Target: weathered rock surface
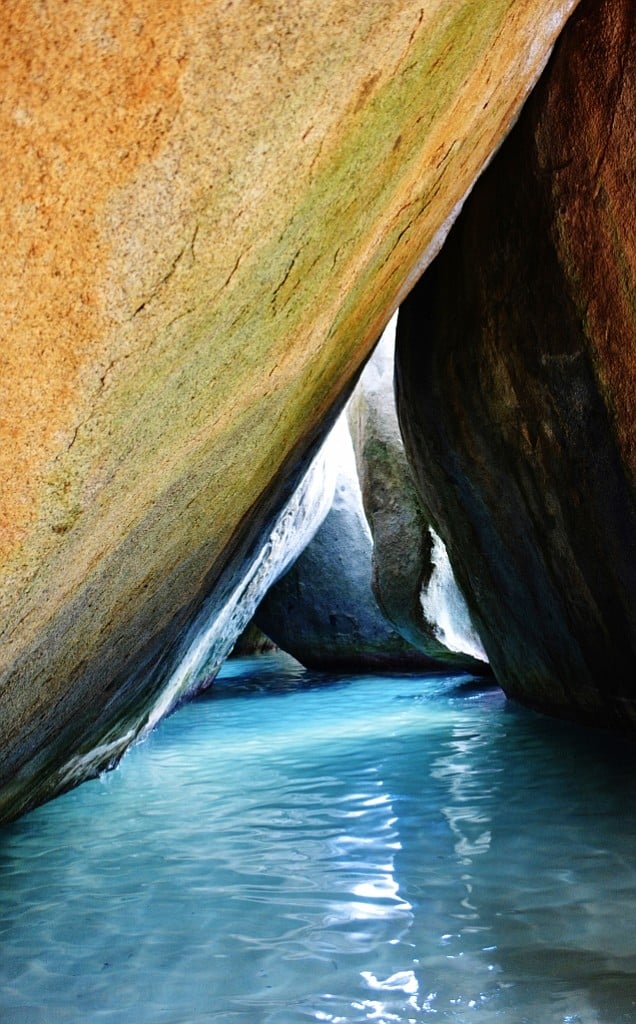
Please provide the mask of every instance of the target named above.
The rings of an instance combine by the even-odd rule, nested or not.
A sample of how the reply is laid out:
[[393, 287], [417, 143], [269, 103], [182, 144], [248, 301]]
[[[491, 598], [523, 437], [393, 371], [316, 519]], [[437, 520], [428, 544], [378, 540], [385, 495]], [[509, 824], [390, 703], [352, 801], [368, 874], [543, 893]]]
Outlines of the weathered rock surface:
[[484, 668], [486, 657], [448, 563], [440, 538], [434, 544], [402, 442], [394, 399], [394, 349], [395, 323], [391, 320], [358, 382], [347, 409], [364, 509], [373, 540], [372, 565], [372, 587], [377, 601], [385, 616], [409, 643], [436, 659], [471, 670]]
[[636, 430], [636, 167], [633, 154], [636, 116], [636, 21], [630, 0], [585, 0], [563, 33], [546, 73], [498, 156], [478, 183], [440, 255], [402, 309], [398, 326], [397, 357], [400, 420], [422, 495], [445, 542], [497, 677], [507, 693], [548, 711], [633, 730], [636, 725]]
[[332, 432], [312, 462], [293, 494], [277, 517], [271, 530], [258, 549], [254, 550], [236, 584], [219, 609], [217, 594], [213, 591], [204, 602], [193, 620], [180, 635], [174, 670], [166, 677], [157, 697], [149, 707], [143, 733], [150, 731], [164, 715], [187, 696], [207, 687], [212, 681], [240, 635], [251, 620], [257, 607], [274, 581], [285, 572], [312, 539], [331, 509], [337, 480], [335, 449], [337, 441]]
[[279, 647], [310, 668], [354, 671], [375, 670], [424, 670], [439, 667], [430, 657], [413, 647], [392, 626], [379, 607], [372, 589], [372, 560], [373, 544], [363, 508], [352, 443], [346, 420], [343, 415], [330, 435], [329, 444], [339, 463], [333, 504], [315, 535], [289, 569], [270, 589], [256, 611], [255, 622]]
[[3, 10], [0, 130], [3, 156], [1, 219], [3, 335], [0, 372], [0, 638], [0, 819], [43, 800], [64, 785], [64, 764], [98, 747], [104, 766], [137, 734], [181, 648], [176, 638], [212, 590], [220, 609], [293, 486], [332, 406], [437, 245], [454, 209], [513, 119], [575, 0], [448, 0], [422, 5], [414, 0], [376, 0], [351, 7], [332, 0], [249, 4], [171, 0], [82, 5], [16, 0]]

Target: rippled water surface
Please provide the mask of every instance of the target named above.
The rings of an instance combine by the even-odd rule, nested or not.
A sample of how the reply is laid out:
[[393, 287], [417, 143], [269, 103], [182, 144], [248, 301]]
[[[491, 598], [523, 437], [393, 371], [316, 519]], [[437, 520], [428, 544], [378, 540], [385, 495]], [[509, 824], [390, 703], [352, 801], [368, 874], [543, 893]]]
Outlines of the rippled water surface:
[[281, 655], [231, 662], [211, 692], [172, 716], [113, 773], [73, 791], [0, 832], [0, 1023], [54, 1022], [280, 1024], [437, 1021], [458, 1024], [636, 1024], [636, 817], [633, 756], [621, 745], [513, 708], [493, 689], [481, 689], [465, 677], [343, 678], [312, 676]]

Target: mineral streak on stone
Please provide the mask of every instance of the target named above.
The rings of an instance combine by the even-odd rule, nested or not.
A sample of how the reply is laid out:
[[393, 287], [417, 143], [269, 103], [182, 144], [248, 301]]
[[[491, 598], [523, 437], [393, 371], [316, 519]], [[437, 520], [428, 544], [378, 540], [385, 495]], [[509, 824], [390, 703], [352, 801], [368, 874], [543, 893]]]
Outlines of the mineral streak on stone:
[[0, 818], [10, 817], [56, 792], [55, 770], [71, 756], [98, 746], [107, 765], [139, 729], [166, 671], [176, 635], [211, 589], [228, 595], [276, 510], [327, 414], [440, 239], [453, 211], [510, 125], [576, 0], [416, 0], [261, 2], [118, 0], [102, 5], [16, 0], [3, 8], [0, 131], [2, 143], [2, 300], [0, 486], [0, 750]]
[[[411, 644], [435, 659], [469, 669], [483, 669], [486, 657], [469, 619], [468, 611], [456, 585], [440, 539], [436, 540], [434, 564], [434, 543], [401, 438], [394, 398], [394, 359], [395, 321], [394, 317], [387, 327], [357, 384], [347, 409], [364, 509], [373, 540], [372, 565], [372, 588], [379, 606], [398, 632]], [[441, 614], [444, 618], [443, 626], [438, 620]]]
[[474, 189], [442, 252], [399, 313], [397, 352], [400, 420], [422, 495], [448, 548], [455, 572], [472, 609], [496, 676], [507, 693], [541, 709], [633, 731], [636, 724], [636, 449], [636, 167], [633, 154], [636, 116], [636, 22], [632, 0], [585, 0], [564, 31], [545, 74], [504, 146]]

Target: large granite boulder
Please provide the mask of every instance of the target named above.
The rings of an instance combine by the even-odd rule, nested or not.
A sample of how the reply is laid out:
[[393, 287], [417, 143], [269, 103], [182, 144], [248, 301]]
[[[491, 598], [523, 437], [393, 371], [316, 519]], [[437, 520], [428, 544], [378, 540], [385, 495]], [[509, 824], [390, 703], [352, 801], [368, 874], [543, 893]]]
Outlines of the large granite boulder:
[[400, 311], [397, 354], [400, 421], [422, 495], [469, 603], [495, 674], [507, 693], [541, 709], [633, 731], [636, 724], [636, 169], [633, 153], [636, 116], [636, 22], [632, 0], [584, 0], [560, 39], [549, 66], [516, 127], [472, 193], [443, 250]]
[[336, 0], [294, 4], [271, 0], [249, 6], [208, 0], [114, 0], [104, 5], [17, 0], [4, 8], [2, 20], [2, 338], [0, 473], [0, 749], [0, 819], [12, 816], [70, 784], [66, 763], [81, 764], [72, 780], [112, 762], [139, 731], [183, 651], [178, 637], [211, 593], [218, 612], [233, 592], [298, 481], [333, 408], [396, 306], [435, 251], [463, 196], [511, 124], [576, 0], [457, 0], [426, 6], [415, 0], [376, 0], [346, 8]]
[[330, 435], [330, 446], [337, 465], [336, 486], [331, 508], [312, 539], [288, 570], [268, 591], [255, 614], [255, 624], [280, 647], [308, 667], [326, 670], [369, 671], [427, 670], [441, 667], [428, 655], [416, 649], [395, 630], [378, 605], [372, 589], [372, 562], [373, 544], [363, 507], [353, 448], [346, 419], [343, 415]]
[[347, 409], [364, 509], [373, 540], [372, 567], [373, 592], [382, 611], [398, 632], [411, 644], [434, 658], [459, 668], [483, 670], [487, 659], [455, 580], [441, 539], [431, 532], [402, 443], [394, 397], [395, 317], [383, 334], [356, 387]]

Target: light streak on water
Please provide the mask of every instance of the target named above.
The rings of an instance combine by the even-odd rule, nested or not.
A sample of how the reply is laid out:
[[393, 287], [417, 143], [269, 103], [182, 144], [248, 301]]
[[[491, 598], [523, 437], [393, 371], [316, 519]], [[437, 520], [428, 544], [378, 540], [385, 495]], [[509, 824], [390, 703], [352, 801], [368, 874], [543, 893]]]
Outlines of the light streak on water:
[[213, 689], [163, 722], [146, 743], [131, 750], [118, 770], [80, 787], [0, 831], [0, 1017], [1, 1024], [199, 1024], [303, 1024], [307, 1022], [409, 1024], [636, 1024], [636, 817], [633, 812], [634, 757], [622, 744], [514, 709], [494, 689], [482, 689], [465, 677], [326, 677], [306, 672], [283, 655], [228, 663]]

